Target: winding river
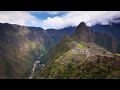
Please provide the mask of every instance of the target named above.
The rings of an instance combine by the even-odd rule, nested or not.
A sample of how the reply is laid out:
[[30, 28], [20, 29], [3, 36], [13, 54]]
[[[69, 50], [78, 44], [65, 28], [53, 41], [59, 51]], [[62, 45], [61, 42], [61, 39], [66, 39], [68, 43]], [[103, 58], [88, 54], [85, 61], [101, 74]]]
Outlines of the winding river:
[[32, 77], [36, 68], [37, 65], [39, 65], [43, 67], [46, 65], [40, 63], [40, 58], [44, 55], [41, 55], [38, 59], [38, 60], [33, 63], [33, 66], [32, 71], [28, 79], [32, 79]]

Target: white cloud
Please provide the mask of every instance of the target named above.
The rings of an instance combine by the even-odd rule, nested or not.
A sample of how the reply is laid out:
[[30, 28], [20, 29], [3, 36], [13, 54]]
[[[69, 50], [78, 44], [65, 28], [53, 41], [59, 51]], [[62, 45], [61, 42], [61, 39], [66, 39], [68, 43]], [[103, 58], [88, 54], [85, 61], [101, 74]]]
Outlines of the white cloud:
[[0, 11], [0, 22], [3, 23], [7, 23], [16, 24], [23, 25], [32, 26], [36, 26], [38, 23], [39, 22], [41, 21], [39, 20], [35, 17], [30, 14], [29, 12], [21, 11]]
[[47, 12], [51, 15], [56, 15], [62, 12], [50, 11], [49, 11]]
[[69, 26], [76, 26], [81, 22], [83, 21], [86, 22], [87, 25], [90, 26], [97, 24], [95, 23], [105, 24], [109, 24], [109, 21], [112, 21], [114, 17], [120, 17], [120, 11], [71, 11], [62, 16], [53, 17], [53, 18], [50, 17], [43, 21], [43, 23], [44, 27], [49, 28], [54, 28], [58, 29], [63, 28]]
[[[8, 22], [6, 23], [17, 24], [21, 25], [34, 26], [41, 27], [45, 29], [52, 28], [59, 29], [69, 26], [77, 26], [79, 23], [84, 21], [88, 26], [91, 26], [97, 24], [95, 23], [105, 24], [109, 24], [109, 21], [118, 22], [118, 19], [117, 21], [113, 20], [113, 18], [118, 17], [120, 17], [120, 11], [0, 11], [0, 22], [4, 23]], [[40, 17], [39, 19], [31, 14], [31, 12], [38, 13], [46, 12], [47, 13], [50, 15], [56, 15], [53, 17], [49, 17], [44, 20], [40, 20]], [[60, 16], [58, 15], [61, 13], [65, 13]]]
[[43, 24], [43, 27], [52, 28], [63, 28], [65, 24], [63, 18], [57, 16], [55, 17], [53, 18], [55, 19], [48, 17], [46, 21], [45, 19], [42, 24]]

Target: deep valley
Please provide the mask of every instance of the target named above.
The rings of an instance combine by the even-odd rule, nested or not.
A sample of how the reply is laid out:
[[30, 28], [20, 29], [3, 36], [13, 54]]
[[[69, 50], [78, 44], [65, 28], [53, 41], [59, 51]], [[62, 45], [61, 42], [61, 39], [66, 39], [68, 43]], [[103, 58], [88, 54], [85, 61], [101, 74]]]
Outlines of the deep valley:
[[98, 25], [100, 24], [90, 27], [86, 26], [85, 22], [81, 22], [77, 27], [69, 27], [61, 29], [50, 29], [44, 30], [43, 28], [39, 27], [33, 27], [21, 26], [16, 24], [0, 23], [0, 74], [0, 78], [3, 79], [56, 79], [96, 79], [107, 78], [105, 79], [112, 78], [120, 78], [120, 34], [120, 24], [118, 23], [114, 23], [111, 25]]

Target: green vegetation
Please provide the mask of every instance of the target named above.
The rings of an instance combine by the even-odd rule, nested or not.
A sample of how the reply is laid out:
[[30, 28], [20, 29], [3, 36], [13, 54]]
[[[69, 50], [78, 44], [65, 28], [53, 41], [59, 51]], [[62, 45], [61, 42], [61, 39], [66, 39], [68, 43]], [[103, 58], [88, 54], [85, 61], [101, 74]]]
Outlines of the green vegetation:
[[[86, 57], [86, 55], [79, 53], [83, 51], [79, 51], [82, 50], [86, 50], [88, 53], [90, 50], [87, 51], [87, 47], [91, 49], [91, 44], [83, 42], [80, 42], [79, 38], [75, 35], [70, 37], [69, 36], [65, 36], [58, 44], [53, 47], [48, 51], [45, 47], [49, 47], [50, 41], [40, 39], [44, 37], [45, 36], [41, 34], [39, 38], [39, 33], [30, 31], [26, 28], [24, 28], [14, 29], [18, 27], [15, 27], [9, 30], [6, 30], [6, 32], [3, 31], [4, 36], [0, 39], [0, 74], [0, 78], [28, 78], [29, 75], [32, 68], [32, 63], [33, 65], [34, 60], [38, 59], [39, 54], [45, 55], [39, 59], [41, 59], [41, 63], [45, 64], [46, 67], [45, 67], [41, 69], [37, 69], [34, 74], [33, 78], [38, 79], [88, 79], [115, 78], [120, 78], [120, 55], [116, 54], [108, 56], [106, 55], [106, 51], [100, 50], [102, 51], [98, 51], [101, 49], [93, 50], [97, 47], [92, 48], [94, 53], [98, 52], [97, 51], [105, 53], [102, 55], [97, 55], [93, 53], [93, 56]], [[55, 37], [52, 42], [57, 41]], [[29, 32], [34, 33], [29, 35]], [[103, 41], [101, 41], [97, 43], [101, 43]], [[44, 44], [46, 44], [46, 45], [44, 48]], [[79, 37], [79, 32], [78, 35]]]
[[[52, 48], [49, 52], [46, 57], [46, 61], [49, 60], [46, 65], [47, 65], [46, 67], [39, 71], [34, 74], [33, 78], [36, 79], [98, 79], [119, 78], [120, 76], [120, 56], [118, 54], [107, 56], [106, 54], [102, 55], [97, 55], [91, 56], [87, 58], [86, 55], [82, 55], [74, 50], [75, 47], [79, 47], [80, 51], [83, 48], [90, 48], [90, 46], [86, 43], [84, 42], [74, 41], [74, 39], [68, 38], [69, 37], [65, 38], [60, 42], [61, 43], [55, 46], [57, 47]], [[72, 46], [72, 50], [71, 48]], [[43, 60], [45, 60], [44, 58]]]
[[80, 44], [76, 45], [80, 48], [85, 48], [84, 45]]
[[22, 29], [22, 27], [19, 31], [19, 29], [13, 29], [1, 31], [2, 34], [3, 32], [4, 37], [1, 37], [0, 42], [0, 67], [1, 69], [0, 74], [0, 78], [24, 78], [28, 76], [31, 69], [32, 69], [32, 65], [33, 61], [38, 54], [39, 56], [40, 51], [38, 50], [40, 50], [42, 46], [41, 44], [36, 44], [38, 43], [32, 40], [29, 40], [27, 37], [28, 32], [29, 34], [29, 30], [27, 30], [27, 28]]
[[115, 54], [116, 56], [120, 56], [120, 54]]
[[41, 58], [41, 63], [42, 61], [45, 65], [45, 63], [49, 64], [53, 62], [54, 62], [54, 60], [58, 58], [58, 57], [62, 55], [69, 50], [70, 50], [70, 46], [71, 42], [70, 44], [71, 40], [68, 36], [64, 36], [66, 37], [59, 43], [55, 46], [48, 51], [50, 52], [47, 52], [47, 54]]
[[37, 45], [35, 41], [28, 41], [28, 46], [29, 44], [30, 48], [34, 50], [37, 46]]
[[82, 42], [81, 42], [77, 44], [77, 47], [82, 48], [88, 48], [89, 47], [86, 43]]
[[[120, 69], [119, 65], [120, 61], [116, 60], [115, 57], [99, 56], [95, 56], [91, 57], [90, 61], [89, 59], [88, 61], [89, 58], [84, 58], [86, 57], [80, 58], [82, 56], [77, 57], [77, 58], [73, 55], [69, 58], [67, 58], [67, 54], [64, 56], [60, 57], [53, 62], [50, 66], [45, 68], [44, 70], [39, 73], [38, 73], [33, 77], [39, 79], [39, 78], [50, 79], [103, 79], [107, 78], [105, 79], [112, 78], [119, 78], [120, 76]], [[91, 59], [93, 58], [97, 58], [95, 59]]]

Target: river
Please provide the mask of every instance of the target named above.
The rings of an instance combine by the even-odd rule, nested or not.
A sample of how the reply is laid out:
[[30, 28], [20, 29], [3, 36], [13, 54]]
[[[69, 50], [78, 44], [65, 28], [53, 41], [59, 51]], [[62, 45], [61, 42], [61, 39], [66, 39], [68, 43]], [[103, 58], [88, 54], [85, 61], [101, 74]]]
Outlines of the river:
[[42, 55], [37, 59], [39, 60], [36, 60], [33, 64], [32, 72], [31, 73], [29, 77], [29, 79], [32, 79], [34, 72], [37, 66], [37, 65], [41, 64], [39, 65], [43, 67], [46, 65], [40, 63], [40, 58], [44, 55]]

